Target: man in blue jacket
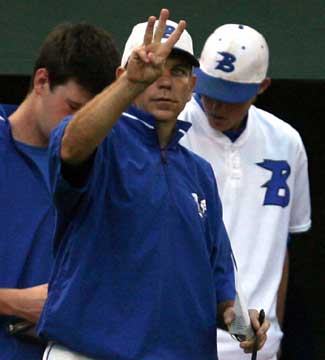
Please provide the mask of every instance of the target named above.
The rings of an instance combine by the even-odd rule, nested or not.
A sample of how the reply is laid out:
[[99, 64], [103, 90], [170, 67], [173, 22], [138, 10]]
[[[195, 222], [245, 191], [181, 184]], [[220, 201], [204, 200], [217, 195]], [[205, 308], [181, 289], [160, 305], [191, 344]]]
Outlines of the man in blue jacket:
[[[83, 23], [74, 25], [68, 24], [60, 25], [49, 34], [42, 47], [35, 63], [30, 89], [26, 98], [16, 111], [9, 113], [12, 109], [7, 106], [0, 110], [0, 219], [1, 223], [0, 240], [0, 360], [41, 360], [45, 345], [34, 343], [34, 339], [26, 337], [28, 328], [37, 321], [47, 295], [47, 284], [53, 260], [53, 236], [55, 217], [55, 211], [50, 193], [49, 184], [47, 147], [51, 130], [66, 116], [73, 113], [115, 79], [115, 69], [119, 62], [119, 56], [109, 34], [105, 30]], [[12, 335], [7, 334], [6, 330], [10, 330]], [[22, 325], [22, 320], [28, 321]]]
[[[177, 143], [190, 126], [176, 118], [190, 98], [195, 82], [191, 69], [199, 63], [193, 55], [191, 36], [185, 31], [185, 21], [178, 24], [168, 20], [168, 10], [162, 9], [158, 23], [153, 16], [147, 22], [135, 26], [125, 48], [117, 80], [72, 117], [61, 123], [52, 134], [50, 148], [50, 171], [55, 203], [58, 211], [56, 234], [56, 258], [49, 286], [49, 295], [38, 326], [39, 334], [55, 342], [47, 350], [46, 359], [93, 358], [112, 360], [147, 360], [157, 359], [180, 360], [217, 360], [215, 338], [216, 327], [233, 320], [234, 278], [230, 244], [222, 221], [222, 210], [211, 165]], [[261, 328], [256, 320], [253, 325], [258, 329], [259, 347], [264, 343], [267, 323]], [[252, 343], [248, 341], [240, 345], [247, 351], [251, 350]]]

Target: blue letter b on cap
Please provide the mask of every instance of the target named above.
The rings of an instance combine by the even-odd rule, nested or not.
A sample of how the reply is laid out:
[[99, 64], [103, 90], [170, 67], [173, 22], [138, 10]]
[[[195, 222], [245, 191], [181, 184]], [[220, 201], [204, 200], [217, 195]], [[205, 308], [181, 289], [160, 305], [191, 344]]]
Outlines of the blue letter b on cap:
[[235, 67], [233, 63], [236, 61], [236, 57], [233, 55], [229, 53], [225, 52], [219, 52], [217, 53], [223, 56], [223, 59], [217, 61], [217, 66], [214, 68], [228, 73], [235, 70]]
[[172, 33], [173, 33], [175, 29], [176, 28], [170, 25], [166, 25], [165, 30], [163, 37], [164, 38], [169, 38]]

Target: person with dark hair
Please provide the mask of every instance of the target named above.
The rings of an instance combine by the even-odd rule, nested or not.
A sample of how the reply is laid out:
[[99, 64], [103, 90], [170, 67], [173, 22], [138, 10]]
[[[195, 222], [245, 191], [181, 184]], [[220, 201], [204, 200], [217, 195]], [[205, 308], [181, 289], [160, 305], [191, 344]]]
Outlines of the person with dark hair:
[[47, 284], [53, 259], [52, 253], [53, 247], [52, 238], [56, 216], [50, 193], [49, 182], [47, 148], [51, 131], [66, 116], [75, 112], [94, 96], [112, 82], [115, 77], [115, 70], [119, 63], [120, 57], [110, 34], [104, 30], [85, 23], [77, 24], [62, 24], [53, 29], [45, 40], [36, 59], [29, 92], [20, 106], [11, 115], [3, 108], [0, 113], [0, 216], [1, 221], [0, 244], [0, 360], [36, 360], [42, 358], [45, 344], [39, 342], [28, 332], [37, 321], [47, 295]]
[[69, 80], [74, 79], [76, 83], [93, 95], [99, 93], [102, 89], [115, 80], [115, 70], [119, 63], [119, 55], [110, 34], [105, 30], [86, 23], [72, 24], [68, 23], [64, 23], [57, 26], [47, 37], [43, 44], [38, 57], [35, 62], [31, 85], [31, 89], [34, 87], [33, 80], [38, 70], [42, 68], [47, 69], [49, 77], [49, 84], [51, 91], [58, 85], [66, 84]]

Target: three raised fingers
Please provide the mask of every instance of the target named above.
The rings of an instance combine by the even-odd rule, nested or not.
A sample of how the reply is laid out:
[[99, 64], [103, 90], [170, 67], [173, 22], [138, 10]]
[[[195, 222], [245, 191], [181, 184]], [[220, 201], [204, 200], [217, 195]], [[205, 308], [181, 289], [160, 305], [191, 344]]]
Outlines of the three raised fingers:
[[[161, 43], [161, 39], [162, 39], [165, 33], [166, 23], [168, 19], [169, 15], [168, 9], [162, 9], [160, 13], [159, 20], [156, 29], [154, 29], [156, 18], [153, 16], [149, 16], [143, 42], [144, 45], [148, 45], [152, 43]], [[160, 51], [159, 50], [160, 55], [169, 54], [177, 41], [178, 41], [186, 27], [186, 22], [182, 19], [175, 30], [164, 43]]]

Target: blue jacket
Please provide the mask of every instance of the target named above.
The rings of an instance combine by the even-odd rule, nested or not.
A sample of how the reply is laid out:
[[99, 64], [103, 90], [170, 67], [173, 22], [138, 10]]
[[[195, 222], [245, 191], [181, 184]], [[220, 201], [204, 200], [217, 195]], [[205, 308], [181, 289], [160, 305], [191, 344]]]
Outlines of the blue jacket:
[[51, 279], [49, 296], [39, 324], [39, 332], [44, 336], [88, 356], [109, 360], [150, 360], [154, 359], [183, 360], [213, 360], [217, 359], [215, 338], [217, 302], [234, 298], [235, 293], [230, 244], [222, 220], [222, 210], [212, 169], [207, 162], [178, 144], [180, 138], [190, 125], [179, 121], [173, 138], [165, 150], [159, 148], [154, 117], [131, 106], [98, 148], [85, 186], [81, 188], [74, 187], [61, 176], [60, 144], [68, 119], [61, 123], [52, 135], [50, 147], [50, 172], [59, 219], [56, 236], [57, 255]]
[[[0, 220], [1, 224], [0, 239], [0, 288], [24, 288], [39, 285], [48, 281], [53, 258], [52, 251], [52, 243], [54, 224], [54, 210], [51, 197], [42, 175], [33, 161], [21, 152], [16, 146], [11, 134], [10, 125], [6, 116], [6, 109], [2, 108], [0, 112]], [[5, 325], [14, 319], [0, 315], [0, 360], [35, 360], [42, 359], [43, 347], [22, 342], [13, 337], [6, 334], [4, 329]]]

